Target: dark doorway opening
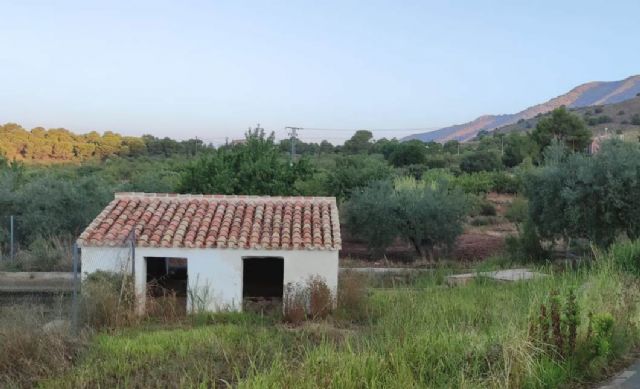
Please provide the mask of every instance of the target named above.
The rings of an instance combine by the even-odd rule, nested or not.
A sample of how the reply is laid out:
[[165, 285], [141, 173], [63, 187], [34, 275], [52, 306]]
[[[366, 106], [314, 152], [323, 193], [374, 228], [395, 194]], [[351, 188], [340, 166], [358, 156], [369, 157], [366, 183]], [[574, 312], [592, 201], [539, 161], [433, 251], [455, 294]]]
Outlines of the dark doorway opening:
[[182, 314], [186, 313], [187, 289], [188, 285], [187, 258], [159, 257], [145, 257], [147, 272], [146, 285], [146, 290], [148, 301], [147, 306], [148, 310], [163, 315], [177, 314]]
[[245, 309], [263, 311], [272, 308], [281, 307], [284, 288], [284, 259], [280, 257], [247, 257], [243, 259], [243, 301]]

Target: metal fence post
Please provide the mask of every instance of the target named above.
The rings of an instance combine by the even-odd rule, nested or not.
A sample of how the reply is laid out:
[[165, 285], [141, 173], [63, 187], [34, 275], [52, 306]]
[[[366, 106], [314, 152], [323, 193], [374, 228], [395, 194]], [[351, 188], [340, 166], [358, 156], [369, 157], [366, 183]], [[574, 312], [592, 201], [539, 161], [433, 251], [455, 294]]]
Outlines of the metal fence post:
[[78, 292], [79, 287], [78, 282], [78, 275], [79, 249], [77, 243], [74, 243], [72, 251], [73, 265], [73, 289], [72, 312], [72, 319], [71, 328], [74, 335], [78, 333], [78, 307], [79, 309]]
[[14, 217], [12, 214], [10, 217], [10, 259], [13, 260], [15, 255], [14, 242]]
[[134, 285], [135, 283], [135, 253], [136, 239], [135, 228], [134, 228], [131, 233], [131, 243], [130, 241], [131, 247], [132, 267], [132, 278], [134, 281]]

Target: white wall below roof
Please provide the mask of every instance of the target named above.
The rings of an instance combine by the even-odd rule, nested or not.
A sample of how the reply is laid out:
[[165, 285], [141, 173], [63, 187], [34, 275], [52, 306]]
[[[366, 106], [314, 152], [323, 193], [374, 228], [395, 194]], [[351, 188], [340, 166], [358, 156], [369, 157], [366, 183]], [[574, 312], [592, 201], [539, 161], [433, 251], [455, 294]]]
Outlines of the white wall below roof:
[[[338, 251], [312, 250], [276, 250], [157, 248], [138, 247], [136, 251], [136, 275], [135, 285], [140, 307], [144, 307], [146, 284], [146, 266], [145, 257], [168, 257], [187, 258], [188, 286], [190, 292], [187, 303], [191, 309], [203, 308], [209, 311], [232, 310], [240, 311], [242, 307], [243, 257], [284, 257], [284, 284], [303, 284], [312, 276], [322, 277], [335, 296], [337, 292], [338, 276]], [[115, 272], [123, 271], [127, 265], [129, 249], [106, 247], [83, 247], [82, 252], [82, 265], [83, 279], [88, 274], [99, 270]], [[192, 295], [197, 296], [196, 301], [192, 301]], [[132, 270], [129, 263], [127, 270]]]

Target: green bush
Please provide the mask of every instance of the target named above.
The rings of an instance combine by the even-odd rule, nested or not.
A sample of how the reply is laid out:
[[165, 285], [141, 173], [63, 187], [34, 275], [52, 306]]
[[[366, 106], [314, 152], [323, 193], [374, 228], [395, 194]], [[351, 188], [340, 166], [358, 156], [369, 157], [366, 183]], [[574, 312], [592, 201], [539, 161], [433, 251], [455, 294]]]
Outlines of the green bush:
[[640, 277], [640, 240], [636, 240], [634, 241], [620, 242], [612, 245], [609, 250], [609, 254], [616, 264], [622, 270]]
[[502, 166], [500, 159], [496, 153], [488, 151], [478, 151], [470, 153], [464, 155], [460, 164], [460, 168], [463, 172], [470, 173], [485, 171], [494, 171], [499, 170]]
[[514, 223], [520, 223], [524, 222], [527, 218], [528, 214], [528, 201], [524, 198], [519, 196], [515, 197], [507, 209], [505, 217], [510, 221]]
[[493, 188], [494, 183], [492, 174], [488, 172], [479, 172], [477, 173], [464, 173], [456, 177], [453, 181], [453, 185], [462, 189], [465, 193], [476, 194], [489, 193]]
[[520, 191], [520, 182], [517, 176], [506, 172], [493, 172], [492, 175], [492, 190], [498, 193], [510, 193], [508, 194], [516, 193]]
[[526, 220], [519, 229], [519, 234], [516, 236], [508, 236], [505, 241], [507, 251], [512, 259], [519, 262], [528, 261], [538, 261], [546, 259], [548, 256], [548, 252], [542, 247], [538, 233], [531, 219], [527, 218]]
[[479, 214], [483, 216], [495, 216], [496, 214], [496, 209], [494, 205], [490, 202], [485, 199], [483, 199], [479, 204]]

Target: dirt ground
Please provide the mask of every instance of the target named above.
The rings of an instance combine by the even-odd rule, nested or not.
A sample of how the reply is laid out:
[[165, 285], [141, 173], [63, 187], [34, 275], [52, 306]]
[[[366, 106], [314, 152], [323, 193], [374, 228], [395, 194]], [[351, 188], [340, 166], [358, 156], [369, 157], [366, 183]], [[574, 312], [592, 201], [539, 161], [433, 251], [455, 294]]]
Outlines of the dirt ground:
[[[485, 198], [493, 204], [496, 210], [496, 216], [484, 217], [486, 224], [474, 226], [473, 219], [483, 217], [481, 216], [470, 218], [466, 224], [464, 233], [458, 238], [452, 251], [448, 253], [436, 253], [436, 257], [462, 261], [471, 261], [484, 259], [502, 251], [505, 245], [505, 238], [517, 232], [516, 226], [505, 218], [505, 214], [514, 196], [505, 194], [489, 193]], [[430, 261], [416, 260], [416, 253], [412, 246], [401, 241], [397, 241], [385, 252], [386, 259], [374, 259], [369, 252], [365, 243], [349, 238], [347, 234], [343, 234], [344, 239], [340, 256], [344, 265], [349, 266], [362, 262], [369, 266], [389, 266], [389, 261], [397, 264], [410, 263], [412, 267], [419, 267], [433, 265]]]

